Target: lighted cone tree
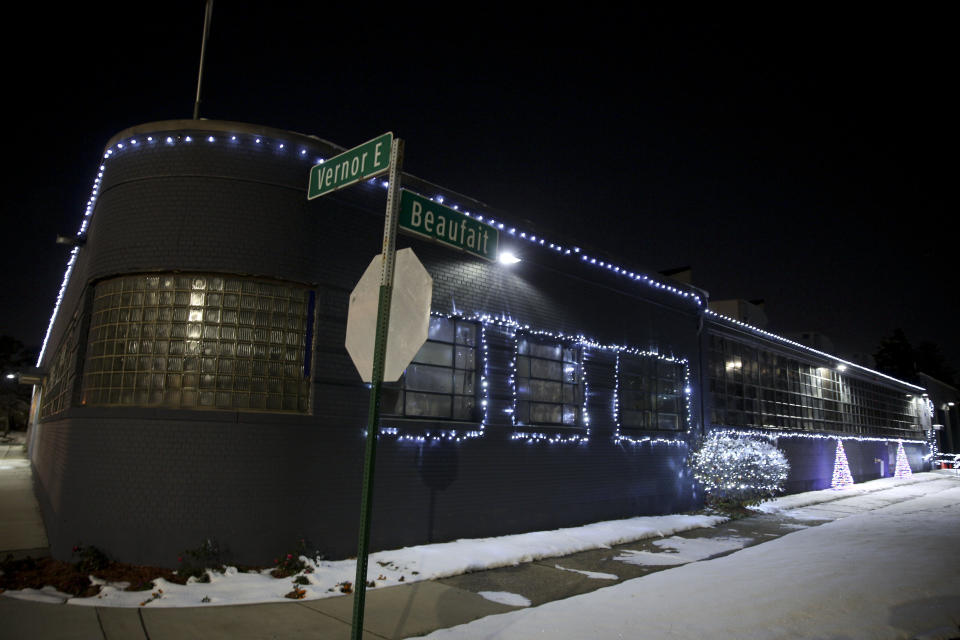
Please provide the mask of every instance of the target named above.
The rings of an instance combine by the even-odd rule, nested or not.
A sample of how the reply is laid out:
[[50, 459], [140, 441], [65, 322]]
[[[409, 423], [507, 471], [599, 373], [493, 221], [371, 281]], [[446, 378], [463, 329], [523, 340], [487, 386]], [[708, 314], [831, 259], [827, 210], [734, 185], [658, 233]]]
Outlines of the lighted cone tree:
[[853, 485], [854, 483], [841, 439], [837, 438], [837, 447], [831, 487], [835, 489], [842, 489]]
[[895, 471], [894, 476], [897, 478], [904, 478], [911, 477], [912, 473], [902, 442], [898, 442], [898, 446]]
[[722, 431], [714, 431], [707, 436], [691, 456], [690, 462], [695, 478], [705, 489], [708, 504], [715, 506], [744, 506], [757, 503], [764, 498], [771, 497], [781, 490], [789, 472], [789, 464], [783, 453], [768, 441]]

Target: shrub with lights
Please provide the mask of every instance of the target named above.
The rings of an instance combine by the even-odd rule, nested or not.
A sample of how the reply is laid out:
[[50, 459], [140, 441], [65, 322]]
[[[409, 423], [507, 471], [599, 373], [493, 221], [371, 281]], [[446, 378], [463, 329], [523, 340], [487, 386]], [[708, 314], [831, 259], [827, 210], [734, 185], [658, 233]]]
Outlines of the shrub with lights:
[[705, 489], [707, 505], [715, 507], [743, 507], [756, 504], [781, 492], [789, 473], [789, 464], [783, 453], [771, 442], [746, 435], [723, 431], [713, 431], [701, 441], [691, 456], [690, 464], [696, 479]]

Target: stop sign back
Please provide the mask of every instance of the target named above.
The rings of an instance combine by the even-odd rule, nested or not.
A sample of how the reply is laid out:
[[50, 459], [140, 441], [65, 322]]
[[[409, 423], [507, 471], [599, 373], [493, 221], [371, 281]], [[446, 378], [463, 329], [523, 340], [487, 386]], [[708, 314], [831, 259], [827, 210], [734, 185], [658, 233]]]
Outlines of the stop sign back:
[[[432, 297], [432, 278], [410, 248], [397, 251], [389, 323], [386, 358], [383, 380], [389, 382], [398, 380], [413, 358], [427, 339]], [[370, 263], [350, 296], [345, 346], [364, 382], [372, 382], [373, 359], [379, 299], [380, 278], [383, 262], [383, 254], [378, 254]]]

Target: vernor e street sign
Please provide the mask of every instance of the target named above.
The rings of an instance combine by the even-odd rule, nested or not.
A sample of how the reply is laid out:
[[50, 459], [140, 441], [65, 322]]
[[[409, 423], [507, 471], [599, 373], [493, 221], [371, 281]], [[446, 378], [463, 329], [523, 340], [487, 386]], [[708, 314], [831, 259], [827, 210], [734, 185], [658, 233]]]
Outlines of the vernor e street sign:
[[400, 229], [441, 243], [491, 261], [497, 261], [499, 233], [496, 228], [468, 216], [460, 212], [406, 190], [401, 190], [398, 224]]
[[388, 172], [390, 164], [390, 153], [393, 142], [393, 132], [388, 132], [312, 167], [310, 173], [307, 198], [312, 199], [363, 180]]

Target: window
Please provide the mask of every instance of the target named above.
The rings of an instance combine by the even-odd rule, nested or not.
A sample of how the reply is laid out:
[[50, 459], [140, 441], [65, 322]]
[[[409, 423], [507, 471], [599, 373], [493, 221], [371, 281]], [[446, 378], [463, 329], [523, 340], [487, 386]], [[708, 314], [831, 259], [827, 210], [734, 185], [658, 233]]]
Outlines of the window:
[[665, 360], [650, 356], [642, 357], [621, 353], [619, 363], [618, 408], [621, 428], [668, 430], [680, 430], [686, 427], [684, 395], [685, 381], [685, 367], [682, 363]]
[[713, 423], [721, 425], [851, 432], [868, 435], [900, 437], [915, 432], [917, 422], [911, 408], [903, 393], [868, 382], [840, 372], [829, 366], [807, 362], [715, 335], [710, 336], [710, 386], [713, 405], [711, 414]]
[[517, 424], [527, 424], [577, 426], [581, 421], [582, 402], [581, 349], [576, 346], [567, 346], [555, 340], [542, 340], [522, 333], [517, 335], [516, 398], [515, 417]]
[[80, 331], [78, 329], [81, 315], [78, 311], [72, 318], [59, 348], [53, 357], [49, 375], [44, 386], [39, 413], [42, 418], [61, 412], [69, 408], [73, 400], [72, 396], [74, 389], [77, 364]]
[[95, 287], [83, 381], [82, 403], [89, 405], [126, 405], [202, 409], [258, 410], [290, 412], [308, 412], [310, 344], [313, 292], [301, 286], [243, 278], [196, 274], [122, 276], [100, 282]]
[[477, 353], [479, 326], [476, 322], [453, 318], [431, 317], [428, 339], [415, 356], [399, 381], [392, 383], [385, 383], [382, 390], [381, 411], [385, 415], [415, 418], [435, 418], [479, 422], [481, 418], [477, 400]]

